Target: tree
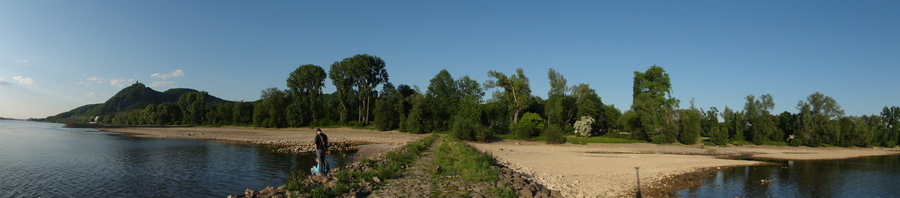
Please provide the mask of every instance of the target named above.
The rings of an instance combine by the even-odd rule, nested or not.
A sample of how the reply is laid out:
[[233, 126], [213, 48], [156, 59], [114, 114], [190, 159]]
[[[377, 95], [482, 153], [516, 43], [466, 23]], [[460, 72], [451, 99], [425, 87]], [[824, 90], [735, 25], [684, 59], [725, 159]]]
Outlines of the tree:
[[295, 110], [299, 115], [298, 125], [306, 125], [310, 122], [317, 121], [322, 114], [322, 104], [321, 100], [322, 90], [325, 86], [324, 79], [325, 81], [326, 75], [324, 69], [316, 65], [309, 64], [300, 66], [292, 72], [290, 74], [286, 82], [290, 92], [298, 102]]
[[[745, 109], [746, 117], [750, 127], [749, 130], [751, 141], [755, 144], [760, 145], [770, 140], [771, 137], [780, 133], [774, 121], [774, 117], [770, 113], [774, 108], [774, 102], [771, 95], [767, 94], [763, 94], [758, 101], [753, 95], [749, 95], [746, 97], [747, 101], [745, 104]], [[775, 139], [780, 140], [781, 138]]]
[[359, 54], [352, 57], [346, 58], [341, 61], [333, 63], [328, 74], [336, 88], [341, 107], [341, 122], [345, 123], [348, 121], [349, 109], [354, 106], [351, 102], [350, 97], [355, 95], [359, 105], [355, 105], [358, 113], [358, 120], [364, 123], [368, 123], [373, 100], [377, 93], [374, 89], [378, 86], [389, 81], [388, 74], [385, 68], [385, 62], [379, 57], [366, 54]]
[[254, 109], [253, 120], [256, 125], [260, 127], [283, 127], [287, 125], [285, 111], [285, 107], [289, 105], [288, 95], [286, 92], [273, 87], [274, 88], [268, 88], [262, 91], [260, 99]]
[[457, 113], [461, 118], [468, 119], [477, 123], [481, 123], [482, 118], [482, 111], [480, 105], [482, 104], [482, 100], [485, 93], [481, 86], [482, 85], [467, 75], [462, 77], [457, 80], [458, 89], [462, 95], [459, 102], [458, 106], [459, 110]]
[[330, 68], [328, 76], [332, 79], [332, 83], [336, 88], [335, 94], [337, 95], [337, 99], [340, 105], [340, 122], [345, 125], [348, 121], [349, 111], [351, 105], [349, 97], [357, 93], [353, 89], [356, 82], [353, 75], [352, 70], [353, 69], [349, 62], [349, 58], [342, 61], [333, 63]]
[[798, 102], [797, 108], [800, 109], [805, 105], [809, 105], [809, 115], [812, 120], [812, 132], [820, 136], [828, 143], [834, 144], [838, 143], [840, 136], [840, 130], [837, 122], [833, 121], [843, 116], [844, 112], [834, 99], [819, 92], [816, 92], [807, 97], [807, 100]]
[[425, 95], [425, 102], [431, 113], [432, 123], [436, 125], [432, 128], [439, 131], [445, 131], [450, 129], [450, 121], [459, 107], [459, 104], [463, 96], [456, 81], [455, 81], [447, 70], [441, 70], [435, 77], [431, 79]]
[[402, 96], [398, 90], [394, 87], [392, 83], [386, 83], [383, 87], [380, 98], [376, 100], [376, 103], [374, 112], [375, 116], [374, 120], [376, 128], [383, 131], [391, 130], [399, 127], [399, 123], [401, 119], [401, 115], [400, 108], [396, 108], [395, 104], [401, 103]]
[[[592, 129], [608, 129], [617, 117], [618, 110], [613, 107], [612, 109], [604, 105], [601, 99], [597, 94], [595, 90], [591, 88], [588, 84], [581, 83], [570, 88], [571, 92], [570, 97], [565, 97], [564, 104], [574, 104], [576, 107], [568, 109], [575, 109], [568, 112], [575, 112], [569, 114], [566, 119], [573, 117], [578, 117], [589, 116], [596, 119], [592, 125]], [[615, 112], [611, 111], [614, 109]]]
[[489, 78], [493, 78], [493, 80], [489, 80], [485, 82], [485, 87], [489, 89], [494, 88], [501, 88], [504, 90], [501, 96], [504, 103], [509, 105], [506, 107], [511, 110], [513, 115], [512, 120], [513, 124], [518, 123], [520, 113], [532, 103], [531, 91], [528, 78], [524, 76], [522, 68], [518, 68], [515, 75], [506, 76], [502, 73], [492, 70], [488, 72]]
[[900, 124], [900, 107], [894, 106], [890, 107], [884, 107], [881, 113], [881, 117], [885, 125], [885, 131], [887, 131], [887, 137], [884, 146], [887, 147], [894, 147], [898, 145], [898, 141], [900, 141]]
[[727, 131], [722, 130], [719, 123], [718, 118], [718, 110], [716, 107], [712, 107], [706, 112], [703, 117], [702, 127], [704, 132], [708, 135], [710, 139], [714, 144], [723, 146], [727, 144]]
[[548, 76], [551, 88], [548, 92], [548, 98], [546, 101], [545, 110], [545, 114], [547, 117], [547, 124], [568, 124], [569, 117], [573, 115], [567, 115], [567, 112], [575, 111], [572, 107], [573, 102], [566, 94], [568, 88], [566, 84], [567, 80], [560, 74], [553, 69], [551, 67], [548, 72]]
[[182, 110], [183, 120], [185, 124], [194, 125], [199, 125], [204, 123], [204, 118], [209, 109], [206, 102], [209, 96], [207, 92], [192, 92], [190, 93], [186, 93], [180, 96], [177, 103]]
[[411, 106], [409, 114], [402, 124], [406, 125], [402, 127], [411, 133], [417, 133], [415, 134], [424, 133], [430, 131], [427, 115], [430, 113], [425, 105], [425, 100], [424, 96], [417, 91], [416, 93], [406, 98]]
[[240, 101], [236, 102], [233, 109], [232, 116], [233, 121], [236, 125], [249, 124], [253, 122], [253, 112], [254, 112], [253, 108], [254, 108], [252, 103]]
[[[674, 142], [677, 135], [677, 125], [675, 122], [675, 114], [674, 109], [678, 107], [679, 100], [671, 97], [672, 90], [669, 76], [663, 68], [654, 65], [644, 72], [635, 71], [633, 86], [633, 101], [631, 110], [635, 112], [628, 122], [634, 132], [633, 136], [653, 142]], [[656, 139], [658, 135], [661, 139]]]
[[697, 143], [702, 129], [701, 122], [701, 111], [695, 108], [693, 98], [690, 102], [691, 106], [690, 109], [685, 110], [681, 111], [680, 121], [681, 123], [680, 128], [681, 130], [678, 137], [681, 143], [689, 145]]

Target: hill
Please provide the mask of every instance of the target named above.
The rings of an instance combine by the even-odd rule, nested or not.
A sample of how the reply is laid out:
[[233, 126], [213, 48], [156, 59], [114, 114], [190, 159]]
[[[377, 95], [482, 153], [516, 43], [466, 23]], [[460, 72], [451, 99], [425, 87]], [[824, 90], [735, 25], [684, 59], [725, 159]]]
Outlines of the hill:
[[[41, 121], [58, 122], [85, 122], [91, 118], [97, 116], [102, 116], [112, 114], [120, 115], [132, 111], [137, 111], [142, 110], [150, 104], [158, 105], [167, 102], [175, 103], [183, 95], [187, 93], [194, 93], [199, 91], [187, 88], [178, 88], [170, 89], [164, 92], [160, 92], [148, 87], [141, 83], [137, 82], [136, 83], [123, 89], [103, 103], [85, 105], [56, 115], [41, 119]], [[207, 102], [215, 104], [230, 102], [211, 95]]]

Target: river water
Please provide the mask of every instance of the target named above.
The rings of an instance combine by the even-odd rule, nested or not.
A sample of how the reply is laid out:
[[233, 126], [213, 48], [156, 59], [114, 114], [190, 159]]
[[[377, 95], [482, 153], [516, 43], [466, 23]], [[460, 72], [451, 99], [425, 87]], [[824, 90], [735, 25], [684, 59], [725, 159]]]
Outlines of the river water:
[[770, 161], [779, 165], [772, 165], [737, 167], [717, 172], [714, 177], [706, 179], [707, 184], [694, 188], [679, 190], [671, 194], [686, 197], [900, 197], [900, 155], [890, 155], [837, 160], [793, 161]]
[[[0, 197], [224, 197], [230, 194], [242, 194], [246, 188], [260, 190], [267, 186], [281, 187], [289, 174], [297, 172], [306, 174], [314, 164], [314, 154], [288, 154], [274, 153], [271, 148], [247, 144], [192, 140], [137, 138], [117, 133], [97, 132], [92, 129], [77, 129], [63, 128], [61, 124], [5, 120], [0, 120]], [[328, 156], [329, 163], [342, 166], [350, 159]]]

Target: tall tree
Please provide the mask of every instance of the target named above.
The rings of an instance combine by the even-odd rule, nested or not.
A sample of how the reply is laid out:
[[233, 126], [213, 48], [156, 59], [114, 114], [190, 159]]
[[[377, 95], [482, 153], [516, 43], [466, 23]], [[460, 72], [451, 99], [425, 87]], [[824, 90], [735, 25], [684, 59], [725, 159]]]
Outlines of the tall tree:
[[900, 124], [900, 107], [894, 106], [890, 107], [884, 107], [882, 113], [881, 111], [881, 116], [882, 120], [885, 124], [885, 129], [887, 132], [887, 139], [884, 145], [886, 147], [894, 147], [898, 145], [898, 141], [900, 141]]
[[292, 72], [290, 74], [286, 82], [291, 94], [300, 102], [297, 104], [300, 111], [300, 119], [299, 124], [304, 125], [309, 124], [309, 122], [316, 121], [322, 116], [322, 104], [321, 100], [322, 90], [325, 86], [324, 79], [325, 81], [326, 75], [324, 69], [316, 65], [309, 64], [300, 66]]
[[[618, 109], [608, 107], [604, 105], [601, 99], [597, 94], [595, 90], [591, 88], [588, 84], [580, 83], [569, 88], [571, 92], [570, 96], [564, 97], [563, 107], [567, 109], [567, 114], [566, 119], [580, 118], [585, 116], [589, 116], [595, 119], [592, 125], [592, 129], [601, 129], [605, 130], [612, 126], [616, 119], [618, 119]], [[568, 105], [574, 105], [574, 107], [565, 107]]]
[[844, 112], [834, 99], [819, 92], [816, 92], [808, 96], [806, 101], [799, 101], [797, 108], [799, 109], [808, 104], [810, 108], [810, 116], [812, 120], [813, 128], [813, 132], [821, 136], [828, 143], [834, 144], [839, 141], [840, 133], [839, 125], [836, 120], [843, 116]]
[[679, 136], [679, 141], [684, 144], [688, 144], [689, 145], [697, 143], [698, 139], [700, 138], [700, 134], [702, 130], [701, 120], [702, 118], [701, 111], [694, 106], [694, 99], [690, 100], [691, 108], [686, 110], [681, 111], [680, 121], [681, 123]]
[[505, 104], [508, 104], [508, 109], [510, 109], [513, 115], [512, 120], [513, 124], [518, 123], [519, 117], [524, 109], [528, 108], [532, 101], [531, 91], [530, 87], [529, 80], [524, 74], [522, 69], [518, 68], [515, 75], [506, 76], [505, 74], [492, 70], [488, 72], [489, 78], [493, 78], [493, 80], [489, 80], [485, 82], [485, 87], [489, 89], [494, 88], [501, 88], [504, 90], [501, 94]]
[[184, 124], [195, 125], [203, 124], [205, 115], [209, 110], [208, 104], [206, 102], [209, 96], [207, 92], [193, 92], [189, 93], [186, 93], [179, 97], [178, 104], [182, 111], [183, 118]]
[[329, 70], [329, 76], [336, 88], [335, 94], [337, 95], [337, 99], [340, 105], [340, 122], [344, 124], [348, 123], [349, 111], [351, 106], [349, 97], [354, 95], [356, 91], [353, 88], [356, 82], [352, 73], [352, 67], [348, 59], [344, 59], [344, 61], [337, 61], [332, 64]]
[[477, 123], [481, 123], [481, 119], [482, 111], [480, 105], [482, 104], [482, 100], [485, 93], [480, 84], [476, 80], [472, 79], [467, 75], [465, 75], [457, 80], [458, 89], [462, 95], [462, 97], [459, 103], [459, 109], [458, 114], [463, 118], [468, 119]]
[[567, 124], [568, 119], [566, 115], [567, 109], [570, 105], [572, 101], [566, 101], [567, 99], [566, 93], [568, 89], [567, 84], [566, 86], [567, 81], [562, 75], [552, 68], [550, 68], [548, 72], [548, 76], [550, 83], [550, 89], [548, 92], [548, 99], [546, 100], [545, 111], [545, 116], [546, 114], [548, 124]]
[[745, 104], [745, 109], [746, 117], [750, 127], [749, 129], [751, 141], [755, 144], [760, 145], [770, 140], [773, 135], [779, 133], [773, 117], [770, 112], [774, 109], [774, 102], [771, 95], [767, 94], [761, 96], [757, 101], [753, 95], [749, 95], [746, 97], [747, 101]]
[[286, 92], [273, 87], [274, 88], [268, 88], [262, 91], [260, 99], [254, 109], [254, 114], [253, 119], [255, 124], [260, 127], [283, 127], [287, 125], [286, 119], [285, 109], [289, 104], [288, 95]]
[[431, 79], [425, 95], [425, 99], [426, 105], [429, 109], [432, 115], [430, 117], [434, 126], [432, 127], [434, 130], [443, 131], [449, 130], [451, 119], [459, 107], [459, 103], [462, 99], [463, 95], [460, 91], [456, 81], [452, 77], [448, 71], [444, 69], [439, 72], [435, 77]]
[[375, 109], [373, 113], [375, 115], [374, 119], [374, 123], [377, 129], [384, 131], [391, 130], [399, 127], [400, 118], [401, 114], [398, 108], [397, 109], [394, 105], [401, 102], [401, 96], [399, 91], [394, 87], [392, 83], [386, 83], [383, 87], [381, 92], [381, 96], [376, 100]]
[[384, 61], [379, 57], [366, 54], [359, 54], [349, 58], [348, 64], [351, 65], [353, 73], [356, 78], [356, 83], [358, 95], [357, 96], [360, 103], [360, 120], [364, 123], [368, 123], [370, 110], [372, 107], [372, 99], [377, 93], [374, 89], [379, 85], [389, 82], [389, 76], [385, 68], [386, 65]]
[[[638, 136], [652, 142], [673, 142], [677, 131], [677, 125], [673, 119], [675, 114], [674, 109], [677, 108], [680, 101], [671, 96], [672, 90], [672, 86], [670, 82], [670, 78], [663, 68], [653, 65], [643, 73], [638, 71], [634, 71], [633, 92], [633, 101], [631, 110], [635, 112], [634, 116], [629, 117], [633, 120], [628, 121], [632, 129], [638, 132]], [[655, 136], [660, 136], [658, 141]]]

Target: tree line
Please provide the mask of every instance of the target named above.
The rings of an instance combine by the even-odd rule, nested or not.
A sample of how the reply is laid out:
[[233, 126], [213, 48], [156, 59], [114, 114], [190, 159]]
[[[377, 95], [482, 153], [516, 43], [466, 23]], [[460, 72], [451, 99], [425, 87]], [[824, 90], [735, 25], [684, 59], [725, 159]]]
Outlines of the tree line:
[[[100, 121], [107, 123], [133, 125], [204, 125], [213, 126], [232, 125], [266, 127], [311, 127], [335, 125], [372, 126], [379, 130], [395, 130], [414, 133], [450, 131], [461, 139], [484, 141], [496, 134], [512, 134], [525, 140], [544, 135], [549, 141], [560, 143], [565, 141], [564, 135], [574, 133], [585, 136], [621, 131], [630, 138], [656, 143], [674, 143], [693, 144], [701, 142], [701, 137], [708, 137], [712, 144], [722, 145], [746, 142], [757, 144], [779, 144], [820, 146], [824, 144], [842, 146], [896, 146], [899, 139], [900, 107], [885, 107], [881, 115], [845, 116], [835, 100], [818, 92], [812, 94], [797, 105], [798, 113], [785, 112], [776, 115], [771, 112], [775, 106], [771, 95], [748, 95], [743, 109], [737, 110], [726, 107], [721, 113], [715, 106], [706, 110], [695, 107], [691, 99], [689, 108], [679, 108], [680, 100], [671, 96], [672, 88], [669, 76], [662, 67], [654, 65], [644, 72], [634, 71], [633, 104], [624, 113], [611, 104], [606, 105], [589, 84], [581, 83], [570, 86], [564, 76], [551, 68], [547, 73], [551, 88], [545, 99], [532, 94], [529, 79], [521, 68], [510, 74], [492, 70], [487, 72], [489, 80], [480, 83], [466, 75], [455, 79], [448, 70], [442, 70], [432, 78], [424, 91], [417, 86], [402, 84], [396, 86], [390, 82], [385, 63], [380, 57], [366, 54], [359, 54], [333, 63], [327, 72], [321, 66], [309, 64], [300, 66], [288, 75], [286, 81], [287, 89], [269, 88], [261, 91], [260, 99], [252, 102], [230, 102], [214, 104], [206, 102], [209, 94], [205, 92], [185, 93], [178, 101], [147, 106], [143, 111], [133, 111], [123, 115], [105, 115]], [[326, 77], [336, 89], [335, 93], [325, 94], [321, 91], [326, 85]], [[487, 91], [492, 91], [489, 97], [485, 97]]]

